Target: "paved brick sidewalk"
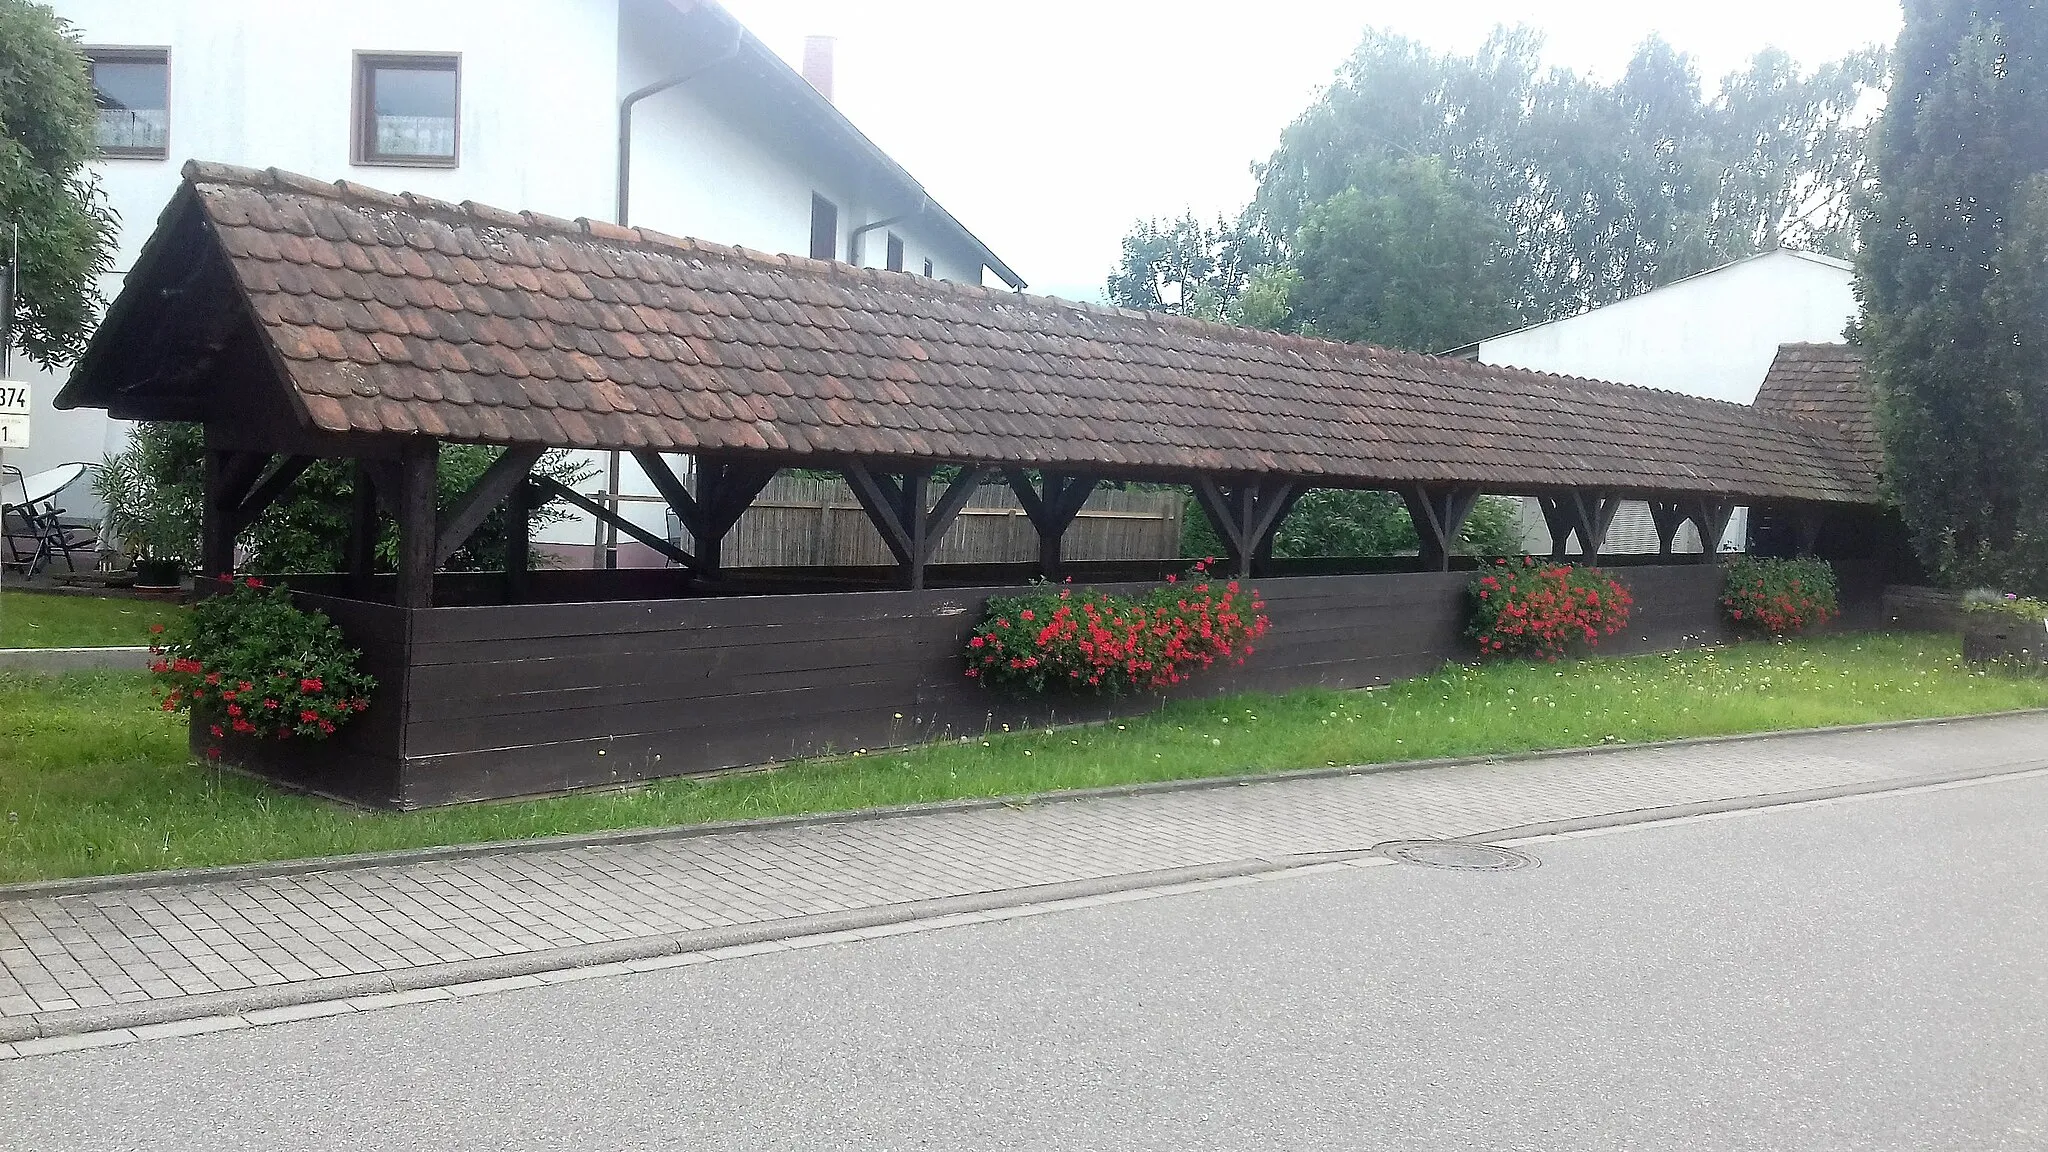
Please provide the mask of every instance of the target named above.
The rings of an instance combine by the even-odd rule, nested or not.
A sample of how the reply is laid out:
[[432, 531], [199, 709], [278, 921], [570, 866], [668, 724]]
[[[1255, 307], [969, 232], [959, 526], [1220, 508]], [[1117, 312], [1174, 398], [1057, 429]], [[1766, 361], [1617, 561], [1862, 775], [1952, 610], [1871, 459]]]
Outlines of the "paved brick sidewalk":
[[2048, 764], [2048, 718], [2038, 714], [1888, 730], [1782, 736], [1707, 745], [1598, 751], [1563, 757], [1259, 783], [1220, 789], [1113, 797], [451, 859], [311, 874], [0, 901], [0, 1017], [114, 1005], [495, 957], [1161, 870], [1361, 849], [1389, 840], [1463, 836], [1532, 824], [1646, 809], [1976, 770]]

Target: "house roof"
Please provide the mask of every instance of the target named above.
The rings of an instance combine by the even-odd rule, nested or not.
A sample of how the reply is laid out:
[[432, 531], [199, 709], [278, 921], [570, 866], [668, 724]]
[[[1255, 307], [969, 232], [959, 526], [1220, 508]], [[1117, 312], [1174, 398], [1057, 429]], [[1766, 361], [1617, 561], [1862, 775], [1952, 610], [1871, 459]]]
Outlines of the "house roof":
[[[740, 51], [752, 67], [749, 78], [765, 95], [808, 119], [820, 131], [879, 172], [905, 200], [910, 214], [927, 215], [964, 240], [986, 267], [1013, 289], [1023, 290], [1027, 282], [946, 208], [904, 167], [860, 130], [839, 108], [715, 0], [669, 0], [686, 17], [709, 18], [728, 27], [727, 40], [736, 34]], [[717, 39], [706, 35], [706, 43]]]
[[[299, 421], [311, 430], [586, 448], [773, 454], [794, 466], [846, 457], [985, 463], [1160, 478], [1198, 474], [1283, 474], [1328, 487], [1460, 482], [1510, 494], [1563, 488], [1859, 503], [1876, 499], [1876, 478], [1832, 428], [1754, 408], [1671, 393], [1004, 292], [848, 265], [768, 255], [610, 225], [390, 194], [283, 173], [196, 163], [58, 401], [143, 418], [233, 420], [206, 359], [231, 341], [213, 326], [170, 313], [183, 298], [210, 293], [234, 297]], [[210, 262], [225, 269], [212, 290], [189, 287]]]
[[1568, 323], [1592, 312], [1682, 287], [1696, 281], [1723, 273], [1733, 268], [1771, 259], [1794, 259], [1837, 270], [1847, 275], [1853, 273], [1854, 265], [1848, 261], [1818, 253], [1782, 247], [1735, 259], [1629, 296], [1566, 316], [1539, 321], [1490, 335], [1440, 353], [1446, 356], [1476, 356], [1483, 344], [1559, 324]]
[[1798, 419], [1821, 423], [1833, 429], [1853, 454], [1857, 465], [1873, 474], [1882, 473], [1883, 455], [1875, 413], [1875, 404], [1860, 348], [1842, 343], [1789, 343], [1780, 345], [1755, 401], [1757, 409]]

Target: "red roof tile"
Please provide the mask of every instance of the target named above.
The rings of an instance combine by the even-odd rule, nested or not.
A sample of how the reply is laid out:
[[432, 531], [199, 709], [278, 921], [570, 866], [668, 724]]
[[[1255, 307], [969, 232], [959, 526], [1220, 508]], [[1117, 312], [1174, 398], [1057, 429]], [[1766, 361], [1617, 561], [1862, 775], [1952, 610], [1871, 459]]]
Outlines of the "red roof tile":
[[[771, 452], [789, 457], [886, 456], [1154, 475], [1196, 472], [1277, 472], [1334, 485], [1415, 482], [1477, 483], [1503, 493], [1565, 486], [1866, 503], [1876, 498], [1876, 475], [1855, 433], [1770, 410], [1632, 387], [1066, 302], [548, 217], [312, 181], [301, 176], [192, 163], [158, 234], [201, 212], [309, 424], [327, 432], [373, 431], [579, 447]], [[146, 386], [114, 377], [116, 357], [88, 353], [59, 402], [106, 405], [119, 393], [139, 415]], [[134, 341], [153, 292], [147, 251], [95, 343]]]

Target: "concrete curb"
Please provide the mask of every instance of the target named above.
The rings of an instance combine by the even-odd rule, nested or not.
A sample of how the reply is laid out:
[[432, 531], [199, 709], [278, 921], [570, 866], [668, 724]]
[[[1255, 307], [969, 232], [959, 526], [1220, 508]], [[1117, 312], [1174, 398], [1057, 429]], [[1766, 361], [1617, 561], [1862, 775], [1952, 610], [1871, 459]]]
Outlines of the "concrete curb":
[[0, 902], [67, 896], [97, 892], [185, 886], [388, 866], [489, 855], [534, 853], [581, 847], [640, 843], [833, 824], [877, 821], [934, 814], [984, 811], [1002, 807], [1184, 792], [1363, 774], [1556, 759], [1565, 757], [1744, 743], [1773, 739], [1816, 737], [2048, 714], [2048, 707], [1803, 729], [1470, 756], [1161, 781], [1000, 797], [951, 800], [833, 812], [430, 847], [307, 859], [28, 882], [0, 886]]
[[[63, 1010], [0, 1018], [0, 1044], [128, 1030], [173, 1023], [498, 980], [927, 921], [1121, 893], [1293, 871], [1354, 861], [1377, 854], [1377, 844], [1344, 851], [1256, 858], [967, 895], [517, 954], [103, 1007]], [[1574, 832], [1660, 822], [1708, 814], [1779, 807], [2042, 771], [2048, 760], [1636, 810], [1521, 826], [1454, 838], [1471, 843], [1516, 842]]]
[[48, 648], [0, 648], [0, 669], [38, 673], [59, 673], [90, 670], [142, 671], [147, 669], [151, 656], [148, 647]]
[[370, 973], [84, 1009], [71, 1009], [0, 1018], [0, 1043], [141, 1027], [177, 1021], [519, 976], [837, 932], [852, 931], [973, 912], [1064, 901], [1128, 891], [1292, 869], [1363, 853], [1337, 853], [1309, 856], [1244, 860], [945, 898], [763, 922]]

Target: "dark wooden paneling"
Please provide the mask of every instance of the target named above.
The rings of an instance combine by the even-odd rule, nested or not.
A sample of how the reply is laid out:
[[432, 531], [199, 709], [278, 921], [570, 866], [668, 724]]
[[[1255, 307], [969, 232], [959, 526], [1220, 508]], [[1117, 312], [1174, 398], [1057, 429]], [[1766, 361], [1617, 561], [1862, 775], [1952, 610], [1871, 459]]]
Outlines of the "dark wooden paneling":
[[[759, 595], [437, 608], [417, 611], [302, 594], [304, 602], [324, 608], [364, 650], [366, 665], [387, 685], [370, 711], [315, 756], [263, 747], [249, 749], [244, 761], [294, 783], [370, 803], [414, 807], [650, 779], [864, 748], [875, 749], [1014, 727], [1132, 715], [1160, 707], [1159, 696], [1018, 701], [964, 678], [961, 649], [987, 598], [1015, 588]], [[1230, 692], [1361, 686], [1421, 674], [1472, 653], [1465, 636], [1467, 572], [1269, 576], [1255, 581], [1274, 623], [1246, 665], [1218, 669], [1170, 695], [1192, 698]], [[1615, 566], [1637, 600], [1631, 628], [1600, 643], [1601, 652], [1651, 651], [1727, 639], [1717, 603], [1721, 570], [1712, 564]], [[1849, 613], [1876, 614], [1877, 587], [1851, 564], [1839, 564]], [[601, 577], [557, 583], [557, 590], [617, 589]]]

